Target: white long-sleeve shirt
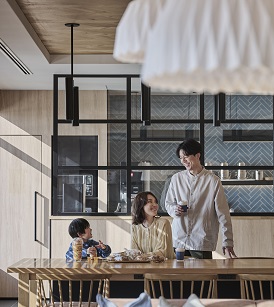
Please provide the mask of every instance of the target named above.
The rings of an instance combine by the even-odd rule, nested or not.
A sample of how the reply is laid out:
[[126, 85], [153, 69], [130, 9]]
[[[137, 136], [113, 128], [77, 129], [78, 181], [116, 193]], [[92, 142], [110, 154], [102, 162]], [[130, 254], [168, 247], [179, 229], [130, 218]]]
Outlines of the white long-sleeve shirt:
[[[229, 246], [233, 248], [233, 238], [232, 227], [228, 204], [225, 195], [223, 187], [220, 180], [217, 176], [203, 168], [203, 169], [198, 175], [192, 175], [189, 171], [185, 170], [177, 173], [172, 177], [169, 188], [167, 192], [165, 205], [168, 213], [173, 219], [172, 225], [173, 247], [183, 247], [188, 250], [210, 251], [214, 251], [216, 248], [218, 237], [219, 228], [220, 226], [223, 238], [223, 247]], [[176, 206], [174, 202], [175, 197], [177, 201], [186, 201], [188, 206], [187, 212], [178, 217], [175, 213]]]

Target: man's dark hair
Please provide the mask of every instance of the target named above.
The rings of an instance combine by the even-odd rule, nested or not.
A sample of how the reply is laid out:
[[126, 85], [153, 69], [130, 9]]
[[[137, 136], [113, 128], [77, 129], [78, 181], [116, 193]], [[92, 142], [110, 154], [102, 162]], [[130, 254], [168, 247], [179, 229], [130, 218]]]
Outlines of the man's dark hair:
[[195, 155], [198, 153], [202, 154], [202, 147], [200, 143], [193, 139], [188, 139], [184, 141], [178, 146], [178, 147], [176, 151], [176, 155], [180, 158], [180, 150], [182, 150], [183, 151], [185, 155]]
[[90, 226], [89, 222], [85, 219], [81, 218], [77, 218], [72, 221], [69, 226], [68, 231], [71, 237], [74, 238], [78, 237], [78, 234], [84, 234], [86, 228], [90, 227]]

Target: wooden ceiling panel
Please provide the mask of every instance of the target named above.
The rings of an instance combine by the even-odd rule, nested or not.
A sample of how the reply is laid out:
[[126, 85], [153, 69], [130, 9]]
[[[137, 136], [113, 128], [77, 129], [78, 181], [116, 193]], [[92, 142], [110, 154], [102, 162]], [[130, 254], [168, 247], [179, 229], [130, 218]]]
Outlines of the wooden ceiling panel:
[[63, 24], [67, 23], [79, 23], [80, 27], [74, 28], [74, 54], [112, 54], [116, 28], [130, 0], [47, 0], [16, 0], [19, 6], [26, 17], [50, 54], [70, 54], [71, 50], [70, 41], [70, 29]]

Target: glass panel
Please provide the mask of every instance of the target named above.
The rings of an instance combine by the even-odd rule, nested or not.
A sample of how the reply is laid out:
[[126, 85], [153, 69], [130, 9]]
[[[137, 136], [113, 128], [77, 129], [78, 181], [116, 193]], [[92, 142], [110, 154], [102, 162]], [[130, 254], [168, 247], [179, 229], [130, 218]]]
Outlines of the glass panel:
[[153, 166], [157, 165], [162, 166], [180, 165], [180, 161], [176, 155], [177, 146], [186, 138], [194, 138], [199, 141], [199, 124], [155, 124], [143, 127], [141, 124], [132, 124], [132, 136], [133, 140], [131, 144], [131, 158], [132, 162], [139, 163], [142, 161], [150, 161]]
[[127, 115], [126, 113], [127, 109], [127, 99], [126, 92], [118, 91], [108, 91], [108, 119], [126, 119]]
[[219, 127], [213, 127], [212, 124], [205, 124], [205, 163], [211, 163], [211, 165], [221, 165], [222, 162], [227, 162], [231, 166], [236, 165], [240, 162], [244, 162], [246, 166], [265, 166], [273, 164], [273, 142], [267, 141], [268, 142], [235, 141], [229, 142], [223, 141], [223, 131], [235, 129], [240, 130], [271, 130], [272, 132], [273, 126], [272, 124], [223, 124]]
[[132, 200], [136, 196], [138, 192], [145, 191], [150, 191], [157, 197], [159, 206], [159, 214], [166, 212], [165, 205], [165, 197], [169, 186], [170, 180], [173, 175], [179, 171], [177, 170], [134, 170], [131, 172], [138, 174], [133, 177], [131, 181], [132, 185], [132, 195], [131, 193]]
[[[107, 142], [108, 146], [108, 165], [115, 166], [120, 166], [122, 163], [126, 161], [127, 153], [127, 137], [126, 128], [127, 130], [126, 124], [108, 124], [108, 138]], [[99, 151], [99, 155], [101, 154]]]
[[98, 171], [90, 171], [87, 175], [79, 174], [63, 174], [58, 176], [57, 187], [57, 208], [55, 208], [57, 214], [72, 213], [89, 213], [98, 212]]
[[[81, 124], [81, 131], [83, 135], [72, 135], [80, 132], [70, 124], [60, 124], [59, 135], [58, 162], [59, 166], [119, 166], [122, 162], [126, 161], [127, 149], [127, 143], [126, 124]], [[93, 133], [93, 135], [85, 135], [88, 133]], [[61, 135], [63, 134], [71, 134], [69, 135]]]
[[[117, 107], [117, 103], [114, 103], [112, 110], [107, 110], [111, 105], [108, 101], [108, 89], [113, 89], [117, 88], [121, 93], [126, 93], [126, 78], [80, 78], [74, 77], [74, 86], [77, 86], [79, 89], [79, 119], [94, 120], [107, 120], [110, 113], [114, 114], [114, 108]], [[58, 83], [60, 90], [58, 94], [58, 119], [66, 119], [66, 106], [65, 83], [64, 78], [59, 78]], [[119, 118], [126, 118], [124, 110], [121, 114], [122, 109], [126, 110], [126, 95], [124, 94], [120, 100], [119, 111]]]
[[85, 174], [78, 173], [68, 174], [68, 170], [59, 171], [57, 185], [57, 205], [54, 209], [54, 215], [69, 214], [73, 214], [77, 215], [81, 214], [106, 213], [127, 213], [127, 184], [126, 171], [121, 169], [113, 170], [97, 170], [89, 171]]
[[[261, 95], [226, 95], [226, 110], [225, 114], [227, 119], [239, 120], [244, 119], [273, 119], [273, 97], [268, 95], [265, 96]], [[205, 95], [205, 119], [212, 119], [213, 117], [214, 99], [214, 95]]]
[[58, 166], [98, 166], [98, 136], [58, 136]]
[[[196, 95], [182, 95], [158, 94], [152, 93], [151, 98], [151, 120], [159, 120], [192, 119], [198, 119], [199, 117], [200, 96]], [[135, 93], [137, 94], [132, 95], [132, 119], [139, 120], [141, 119], [141, 97], [140, 93]]]
[[108, 212], [123, 213], [127, 213], [127, 184], [126, 171], [121, 169], [122, 170], [108, 170], [107, 174], [108, 190]]

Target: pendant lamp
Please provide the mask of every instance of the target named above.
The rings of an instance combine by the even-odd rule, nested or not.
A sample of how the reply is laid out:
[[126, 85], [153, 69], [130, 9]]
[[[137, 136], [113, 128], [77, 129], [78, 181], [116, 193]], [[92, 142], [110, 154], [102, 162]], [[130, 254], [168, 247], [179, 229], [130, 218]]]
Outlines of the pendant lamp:
[[143, 126], [147, 126], [151, 125], [151, 89], [152, 88], [148, 87], [142, 83], [141, 86], [141, 118], [142, 124]]
[[73, 28], [76, 27], [81, 26], [77, 23], [67, 23], [64, 25], [71, 28], [71, 74], [68, 78], [67, 76], [65, 81], [66, 97], [66, 119], [72, 121], [72, 125], [75, 126], [79, 126], [79, 88], [74, 86], [73, 73]]
[[215, 94], [222, 92], [235, 92], [249, 94], [255, 93], [260, 94], [274, 94], [274, 34], [274, 0], [268, 0], [180, 0], [169, 0], [160, 12], [156, 21], [148, 36], [148, 42], [141, 74], [143, 82], [149, 86], [170, 91], [195, 92], [207, 92]]
[[143, 64], [141, 74], [142, 80], [146, 85], [163, 90], [186, 92], [191, 92], [219, 94], [221, 92], [234, 92], [248, 94], [274, 94], [274, 88], [274, 0], [168, 0], [160, 11], [152, 28], [148, 30], [147, 43], [145, 47]]
[[167, 0], [132, 0], [128, 5], [116, 29], [116, 33], [114, 47], [113, 55], [115, 59], [121, 62], [132, 63], [142, 63], [144, 58], [144, 54], [146, 50], [148, 33], [153, 26], [160, 11], [164, 5]]

